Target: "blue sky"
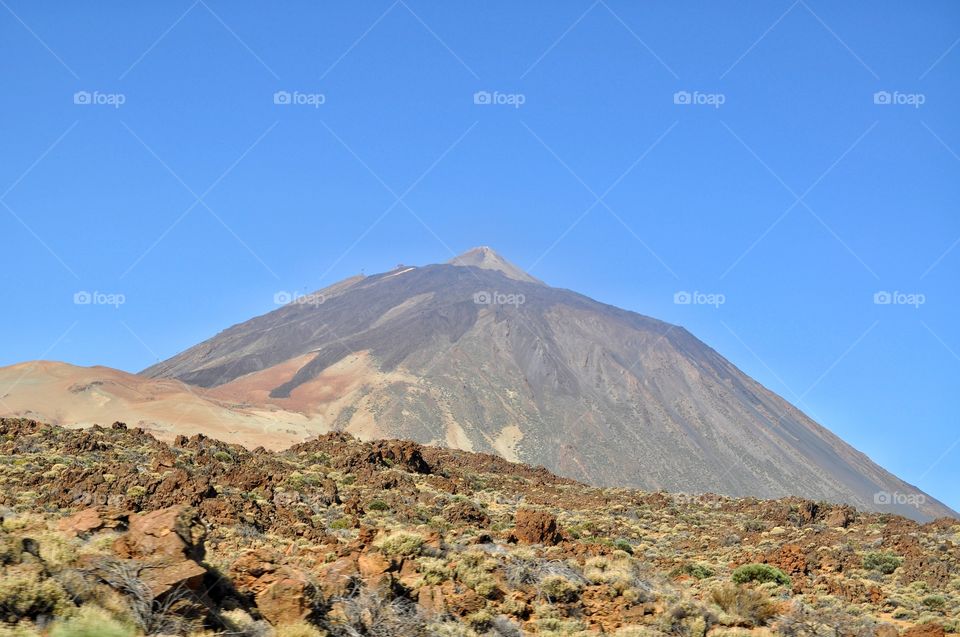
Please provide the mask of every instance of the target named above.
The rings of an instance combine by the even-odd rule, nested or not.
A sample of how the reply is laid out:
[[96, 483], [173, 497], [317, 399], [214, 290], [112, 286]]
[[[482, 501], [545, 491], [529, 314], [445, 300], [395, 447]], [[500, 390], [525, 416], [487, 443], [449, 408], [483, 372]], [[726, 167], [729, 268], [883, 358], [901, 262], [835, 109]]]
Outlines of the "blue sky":
[[[2, 154], [0, 158], [0, 275], [6, 299], [0, 365], [41, 358], [138, 370], [243, 320], [272, 309], [276, 291], [310, 291], [356, 273], [438, 261], [484, 243], [547, 282], [683, 326], [899, 476], [960, 509], [960, 423], [956, 403], [960, 378], [960, 124], [960, 5], [954, 2], [625, 2], [621, 1], [286, 3], [282, 12], [260, 3], [206, 0], [144, 4], [2, 0], [0, 4]], [[123, 305], [75, 304], [74, 295], [82, 291], [122, 296]], [[723, 304], [675, 303], [679, 291], [713, 296]], [[890, 292], [891, 303], [875, 303], [877, 292]]]

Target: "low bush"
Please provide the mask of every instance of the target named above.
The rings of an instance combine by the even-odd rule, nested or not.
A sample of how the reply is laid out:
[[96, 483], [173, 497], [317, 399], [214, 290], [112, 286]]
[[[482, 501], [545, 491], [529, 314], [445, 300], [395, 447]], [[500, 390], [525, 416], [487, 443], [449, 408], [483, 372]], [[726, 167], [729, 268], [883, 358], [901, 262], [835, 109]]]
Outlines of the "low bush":
[[705, 564], [697, 563], [686, 563], [672, 571], [671, 575], [678, 576], [684, 575], [698, 579], [706, 579], [715, 575], [715, 571]]
[[0, 621], [11, 617], [14, 621], [25, 618], [33, 619], [40, 615], [53, 615], [62, 616], [68, 613], [73, 607], [66, 592], [59, 583], [52, 579], [42, 579], [39, 573], [8, 573], [0, 574]]
[[940, 610], [944, 608], [947, 600], [943, 595], [931, 595], [926, 597], [922, 600], [922, 604], [927, 608], [933, 610]]
[[138, 633], [133, 627], [124, 625], [119, 623], [105, 611], [94, 606], [83, 606], [73, 617], [56, 621], [50, 631], [50, 637], [133, 637]]
[[303, 621], [294, 623], [282, 625], [276, 628], [273, 633], [274, 637], [325, 637], [326, 634], [307, 622]]
[[542, 580], [540, 584], [540, 592], [546, 599], [552, 603], [561, 602], [568, 602], [576, 600], [579, 594], [579, 586], [575, 583], [559, 575], [550, 575]]
[[424, 543], [424, 539], [420, 534], [404, 531], [398, 531], [376, 541], [373, 545], [387, 555], [395, 557], [405, 557], [418, 555], [420, 552]]
[[621, 538], [614, 541], [612, 545], [615, 549], [621, 550], [631, 555], [633, 554], [634, 550], [632, 544], [626, 539]]
[[755, 563], [741, 566], [736, 569], [732, 574], [732, 582], [739, 584], [743, 584], [755, 582], [760, 583], [772, 582], [784, 586], [790, 586], [791, 582], [791, 578], [778, 568], [767, 564], [759, 564]]
[[437, 558], [423, 557], [417, 560], [418, 571], [423, 577], [425, 583], [432, 585], [440, 584], [451, 576], [451, 570], [448, 565], [446, 560]]
[[871, 552], [864, 557], [863, 564], [864, 568], [868, 570], [877, 571], [884, 574], [892, 574], [902, 563], [902, 559], [893, 553]]
[[369, 511], [386, 511], [390, 509], [390, 506], [382, 500], [378, 499], [369, 503], [365, 508]]
[[776, 607], [767, 595], [758, 590], [730, 584], [711, 590], [711, 600], [725, 612], [740, 618], [747, 626], [763, 626], [777, 615]]

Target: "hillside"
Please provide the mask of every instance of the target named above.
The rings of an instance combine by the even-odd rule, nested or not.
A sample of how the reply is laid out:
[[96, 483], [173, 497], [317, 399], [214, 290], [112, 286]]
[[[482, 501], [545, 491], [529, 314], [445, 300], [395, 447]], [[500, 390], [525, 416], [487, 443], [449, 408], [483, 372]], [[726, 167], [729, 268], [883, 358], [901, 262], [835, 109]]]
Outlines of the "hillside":
[[595, 301], [582, 295], [542, 284], [488, 248], [477, 248], [445, 264], [410, 267], [368, 277], [354, 277], [231, 328], [143, 372], [147, 377], [176, 379], [203, 388], [219, 400], [296, 412], [329, 430], [346, 431], [364, 439], [407, 438], [423, 443], [496, 454], [513, 461], [542, 465], [559, 474], [592, 484], [772, 498], [795, 495], [893, 512], [926, 520], [956, 512], [892, 475], [743, 372], [683, 328]]
[[960, 522], [946, 519], [922, 526], [907, 519], [797, 499], [765, 501], [593, 488], [496, 457], [395, 441], [362, 442], [344, 434], [331, 434], [282, 452], [252, 451], [199, 435], [169, 445], [124, 424], [73, 431], [28, 420], [0, 419], [0, 622], [21, 622], [16, 633], [0, 624], [2, 635], [37, 636], [35, 624], [52, 628], [51, 634], [120, 637], [149, 634], [303, 637], [373, 635], [542, 635], [648, 637], [667, 635], [710, 637], [849, 635], [935, 637], [960, 627]]

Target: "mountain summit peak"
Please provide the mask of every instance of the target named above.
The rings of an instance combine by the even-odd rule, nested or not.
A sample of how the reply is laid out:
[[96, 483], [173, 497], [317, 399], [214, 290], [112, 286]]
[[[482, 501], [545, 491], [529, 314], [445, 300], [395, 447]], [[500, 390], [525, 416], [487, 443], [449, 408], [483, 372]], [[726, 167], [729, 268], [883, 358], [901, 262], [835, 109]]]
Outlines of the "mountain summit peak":
[[470, 249], [449, 261], [448, 264], [456, 266], [478, 267], [479, 268], [499, 271], [510, 279], [533, 283], [543, 283], [517, 266], [509, 262], [491, 248], [487, 246], [479, 246]]

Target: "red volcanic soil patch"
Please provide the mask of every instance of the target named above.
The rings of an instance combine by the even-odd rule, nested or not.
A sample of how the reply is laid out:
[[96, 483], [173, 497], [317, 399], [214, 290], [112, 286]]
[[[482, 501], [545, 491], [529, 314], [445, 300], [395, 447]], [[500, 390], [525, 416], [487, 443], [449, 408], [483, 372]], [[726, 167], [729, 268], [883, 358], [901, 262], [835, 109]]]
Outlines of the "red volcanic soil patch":
[[348, 357], [329, 368], [316, 378], [299, 386], [286, 398], [274, 398], [269, 395], [272, 390], [290, 380], [299, 369], [314, 359], [315, 353], [308, 353], [280, 364], [239, 378], [211, 391], [209, 395], [228, 401], [275, 405], [284, 409], [304, 413], [322, 412], [324, 406], [342, 399], [357, 389], [363, 384], [371, 381], [378, 372], [371, 362], [369, 353], [364, 351]]

